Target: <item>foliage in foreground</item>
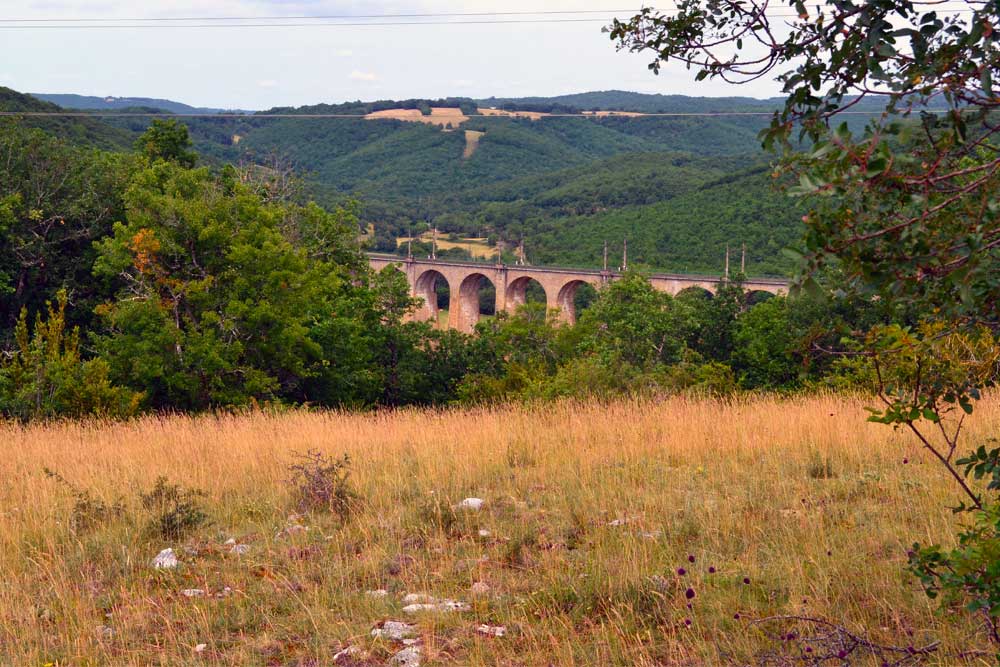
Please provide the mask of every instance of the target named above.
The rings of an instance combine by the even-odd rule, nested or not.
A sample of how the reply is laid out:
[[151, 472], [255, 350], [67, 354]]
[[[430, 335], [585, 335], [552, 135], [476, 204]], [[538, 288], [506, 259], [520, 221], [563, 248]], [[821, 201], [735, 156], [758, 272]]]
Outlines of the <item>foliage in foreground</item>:
[[[996, 383], [999, 354], [995, 337], [1000, 325], [1000, 126], [997, 122], [1000, 100], [993, 83], [1000, 78], [1000, 2], [968, 2], [955, 14], [910, 0], [851, 0], [812, 7], [799, 0], [788, 0], [789, 20], [775, 18], [759, 5], [727, 0], [683, 0], [671, 14], [647, 8], [627, 21], [615, 21], [609, 32], [621, 48], [654, 54], [650, 69], [658, 72], [663, 62], [676, 61], [697, 69], [696, 79], [717, 78], [737, 84], [772, 76], [783, 88], [784, 105], [761, 135], [765, 145], [782, 152], [782, 170], [797, 177], [792, 193], [804, 197], [812, 209], [804, 218], [808, 230], [801, 258], [806, 287], [818, 291], [824, 267], [835, 267], [840, 275], [836, 291], [894, 303], [915, 314], [915, 322], [892, 321], [852, 335], [857, 349], [875, 369], [881, 405], [870, 419], [910, 431], [951, 478], [962, 497], [959, 548], [916, 547], [911, 561], [930, 594], [952, 603], [963, 600], [971, 612], [983, 611], [1000, 645], [1000, 531], [997, 488], [980, 489], [974, 480], [992, 475], [998, 456], [984, 445], [958, 460], [962, 424], [984, 390]], [[884, 101], [884, 113], [858, 132], [842, 121], [843, 113], [872, 98]], [[717, 55], [732, 48], [732, 57]]]

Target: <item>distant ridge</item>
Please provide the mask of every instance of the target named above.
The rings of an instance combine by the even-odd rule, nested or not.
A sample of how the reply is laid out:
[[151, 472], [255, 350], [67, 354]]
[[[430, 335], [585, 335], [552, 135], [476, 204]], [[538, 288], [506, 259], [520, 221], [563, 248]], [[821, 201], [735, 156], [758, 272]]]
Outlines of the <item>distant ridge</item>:
[[67, 109], [90, 110], [119, 110], [140, 107], [163, 110], [168, 112], [181, 114], [196, 113], [218, 113], [229, 112], [252, 113], [252, 111], [204, 107], [195, 107], [182, 103], [164, 99], [139, 97], [110, 97], [87, 96], [75, 94], [58, 94], [30, 93], [33, 97], [59, 106]]

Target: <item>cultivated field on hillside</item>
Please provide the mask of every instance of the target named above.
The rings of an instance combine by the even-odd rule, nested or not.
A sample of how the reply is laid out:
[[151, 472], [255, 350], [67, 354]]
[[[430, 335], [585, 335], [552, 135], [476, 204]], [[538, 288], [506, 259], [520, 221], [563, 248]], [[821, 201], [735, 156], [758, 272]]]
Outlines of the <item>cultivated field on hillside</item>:
[[[760, 621], [781, 614], [825, 619], [880, 644], [918, 648], [941, 641], [927, 665], [989, 664], [978, 622], [961, 611], [941, 614], [903, 569], [911, 542], [947, 540], [954, 527], [954, 489], [907, 434], [864, 422], [863, 399], [817, 398], [652, 401], [360, 414], [294, 412], [198, 417], [146, 417], [129, 423], [0, 424], [0, 475], [0, 665], [386, 665], [402, 650], [430, 665], [803, 665], [815, 655], [845, 655], [822, 665], [881, 664], [861, 647], [801, 621]], [[310, 448], [335, 458], [348, 453], [355, 500], [347, 503], [346, 518], [298, 505], [289, 465]], [[967, 427], [971, 445], [1000, 427], [1000, 401], [982, 402]], [[149, 524], [166, 505], [194, 526], [176, 537]], [[388, 620], [409, 623], [413, 647], [385, 637]], [[205, 496], [172, 495], [169, 486], [150, 494], [159, 475]], [[152, 559], [172, 547], [179, 562], [174, 569], [153, 569]], [[462, 603], [447, 611], [409, 593]], [[485, 501], [479, 509], [460, 506], [467, 497]], [[209, 518], [200, 525], [190, 517], [199, 506]]]

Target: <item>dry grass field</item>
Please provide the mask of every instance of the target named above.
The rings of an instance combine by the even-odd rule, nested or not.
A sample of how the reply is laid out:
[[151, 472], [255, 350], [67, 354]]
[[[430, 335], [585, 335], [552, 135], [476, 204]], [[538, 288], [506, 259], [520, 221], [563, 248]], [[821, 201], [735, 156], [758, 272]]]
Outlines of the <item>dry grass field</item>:
[[[417, 653], [424, 665], [878, 665], [881, 661], [839, 636], [819, 640], [815, 626], [790, 620], [760, 621], [781, 614], [827, 619], [870, 641], [906, 647], [941, 643], [926, 665], [991, 664], [977, 620], [960, 611], [941, 613], [903, 570], [911, 542], [947, 541], [954, 529], [954, 490], [908, 435], [864, 422], [863, 400], [816, 397], [722, 401], [686, 399], [438, 411], [251, 413], [237, 416], [147, 417], [126, 423], [61, 423], [27, 426], [1, 425], [0, 494], [0, 665], [389, 665]], [[308, 449], [351, 458], [350, 484], [358, 496], [345, 523], [328, 511], [300, 512], [287, 466]], [[198, 490], [209, 521], [178, 538], [163, 538], [148, 525], [154, 511], [138, 501], [159, 476]], [[1000, 401], [981, 403], [967, 428], [971, 444], [1000, 427]], [[415, 647], [371, 634], [389, 620], [411, 623]], [[408, 593], [468, 604], [458, 610], [406, 609]], [[153, 569], [150, 561], [169, 546], [180, 561], [175, 569]], [[78, 497], [42, 469], [51, 468], [89, 497]], [[485, 501], [479, 510], [455, 506], [471, 496]], [[819, 664], [808, 660], [841, 651], [845, 655]], [[480, 625], [506, 628], [499, 638]]]
[[423, 115], [419, 109], [392, 109], [373, 112], [364, 117], [369, 120], [390, 119], [438, 125], [443, 127], [449, 125], [457, 127], [470, 119], [459, 108], [441, 107], [431, 107], [431, 115]]
[[[477, 238], [469, 238], [457, 241], [452, 241], [439, 237], [437, 241], [438, 250], [445, 250], [457, 248], [467, 251], [473, 258], [482, 259], [496, 258], [497, 253], [496, 245], [489, 245], [487, 237]], [[409, 240], [431, 243], [433, 239], [433, 232], [426, 232], [418, 237], [397, 237], [397, 247], [402, 247]]]

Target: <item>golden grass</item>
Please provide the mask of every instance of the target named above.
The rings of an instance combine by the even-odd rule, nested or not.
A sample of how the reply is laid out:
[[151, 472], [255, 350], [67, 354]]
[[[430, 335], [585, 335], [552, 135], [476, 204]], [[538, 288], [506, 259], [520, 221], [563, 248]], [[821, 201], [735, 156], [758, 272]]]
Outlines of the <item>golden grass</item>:
[[431, 115], [423, 115], [419, 109], [393, 109], [377, 111], [368, 114], [364, 117], [370, 120], [389, 119], [438, 125], [443, 127], [451, 124], [454, 128], [470, 120], [459, 108], [431, 107]]
[[[929, 664], [962, 665], [957, 652], [986, 645], [975, 621], [961, 612], [941, 615], [904, 570], [906, 548], [913, 542], [947, 541], [954, 530], [954, 489], [907, 435], [864, 422], [863, 401], [826, 396], [788, 399], [623, 401], [605, 405], [568, 403], [530, 407], [350, 414], [330, 412], [191, 417], [147, 417], [131, 422], [0, 426], [0, 475], [0, 665], [289, 665], [326, 664], [343, 645], [357, 645], [372, 653], [370, 664], [383, 664], [395, 648], [370, 638], [372, 624], [390, 618], [416, 622], [431, 665], [686, 665], [757, 664], [757, 656], [780, 645], [745, 619], [792, 613], [827, 618], [880, 641], [906, 645], [941, 640], [941, 653]], [[365, 502], [346, 526], [323, 514], [303, 517], [310, 531], [278, 536], [293, 508], [286, 467], [295, 452], [310, 448], [353, 457], [353, 484]], [[149, 488], [159, 474], [205, 490], [212, 524], [173, 544], [144, 533], [135, 490]], [[77, 535], [67, 526], [73, 498], [41, 472], [46, 465], [105, 500], [125, 496], [130, 517]], [[399, 608], [406, 591], [470, 601], [471, 611], [408, 617]], [[1000, 427], [1000, 402], [990, 399], [979, 406], [967, 429], [972, 442]], [[167, 545], [177, 549], [183, 565], [176, 571], [153, 571], [148, 561]], [[470, 495], [488, 503], [479, 513], [454, 513], [449, 507]], [[478, 623], [506, 624], [508, 636], [488, 639], [472, 631]], [[236, 558], [220, 547], [229, 536], [251, 545], [248, 555]], [[830, 462], [832, 478], [809, 473], [816, 461]], [[472, 596], [473, 582], [489, 584], [489, 595]], [[187, 588], [203, 588], [208, 597], [184, 598]], [[375, 600], [365, 590], [387, 588], [389, 597]], [[685, 608], [687, 586], [697, 591], [691, 610]], [[212, 598], [227, 585], [234, 593]]]
[[[488, 259], [496, 257], [497, 253], [496, 247], [489, 244], [486, 238], [471, 238], [458, 241], [450, 241], [439, 237], [437, 241], [437, 246], [439, 250], [445, 250], [457, 248], [467, 251], [472, 257]], [[417, 237], [397, 237], [397, 247], [403, 246], [410, 240], [431, 243], [433, 239], [432, 232], [427, 232]]]
[[482, 131], [466, 130], [465, 133], [466, 145], [463, 154], [463, 159], [467, 159], [471, 158], [479, 147], [480, 140], [485, 133]]

